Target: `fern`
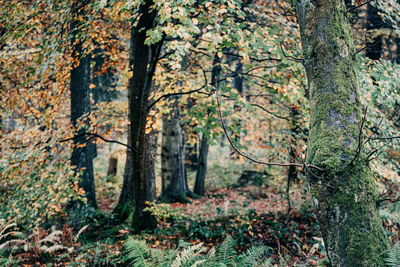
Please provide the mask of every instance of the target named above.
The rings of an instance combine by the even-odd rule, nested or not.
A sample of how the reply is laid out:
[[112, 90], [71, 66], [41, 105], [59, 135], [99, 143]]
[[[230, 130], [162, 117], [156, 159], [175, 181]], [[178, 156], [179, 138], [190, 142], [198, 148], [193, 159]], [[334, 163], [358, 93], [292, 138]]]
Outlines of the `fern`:
[[158, 249], [151, 249], [147, 247], [146, 242], [132, 239], [128, 239], [124, 245], [125, 255], [122, 259], [123, 262], [128, 262], [135, 267], [193, 267], [225, 267], [229, 266], [233, 267], [238, 266], [242, 267], [263, 266], [270, 266], [272, 258], [266, 258], [266, 254], [270, 247], [253, 247], [240, 256], [237, 256], [234, 240], [229, 235], [217, 249], [212, 248], [206, 253], [207, 248], [201, 243], [195, 245], [185, 242], [180, 242], [178, 248], [174, 250], [162, 251]]
[[[200, 244], [189, 246], [191, 247], [186, 248], [180, 253], [176, 256], [175, 260], [172, 262], [171, 267], [191, 266], [196, 262], [200, 259], [197, 258], [199, 257], [201, 253], [205, 251], [205, 248], [203, 247], [203, 243], [198, 243]], [[189, 263], [194, 262], [193, 264]]]
[[239, 262], [238, 266], [249, 267], [255, 266], [261, 262], [262, 267], [263, 266], [267, 266], [271, 265], [272, 258], [269, 258], [263, 261], [261, 260], [266, 257], [266, 253], [272, 248], [263, 246], [258, 246], [256, 247], [252, 247], [247, 250], [244, 254], [239, 256], [238, 258], [238, 262]]
[[217, 248], [215, 255], [215, 261], [218, 262], [223, 263], [226, 265], [230, 266], [234, 266], [235, 262], [236, 251], [235, 248], [235, 242], [231, 236], [227, 236], [222, 244], [218, 247]]
[[151, 257], [150, 249], [147, 246], [145, 241], [141, 240], [129, 239], [129, 240], [125, 242], [124, 247], [127, 254], [123, 260], [126, 261], [124, 260], [130, 261], [131, 265], [135, 267], [141, 267], [150, 266], [147, 259]]
[[400, 265], [400, 242], [397, 242], [392, 248], [389, 252], [387, 257], [385, 261], [386, 261], [387, 266], [394, 267], [399, 267]]

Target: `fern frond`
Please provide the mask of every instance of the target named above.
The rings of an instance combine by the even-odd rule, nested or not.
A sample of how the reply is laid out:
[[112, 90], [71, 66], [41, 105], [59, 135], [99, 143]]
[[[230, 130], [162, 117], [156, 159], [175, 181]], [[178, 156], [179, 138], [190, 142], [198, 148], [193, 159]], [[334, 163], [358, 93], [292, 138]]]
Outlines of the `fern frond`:
[[171, 267], [180, 267], [184, 264], [188, 264], [191, 261], [195, 261], [200, 254], [200, 253], [204, 252], [205, 248], [203, 247], [203, 243], [198, 243], [200, 244], [193, 245], [185, 249], [180, 253], [176, 256], [175, 260], [172, 262]]
[[2, 229], [0, 233], [0, 239], [1, 241], [4, 237], [5, 238], [6, 235], [3, 234], [7, 231], [5, 230], [7, 230], [13, 227], [15, 227], [18, 225], [15, 223], [8, 223], [7, 225], [6, 223], [3, 227], [2, 225]]
[[[248, 267], [257, 266], [257, 264], [259, 265], [262, 261], [263, 257], [264, 257], [266, 252], [270, 249], [269, 247], [261, 246], [254, 246], [250, 248], [245, 252], [245, 253], [238, 257], [239, 266]], [[263, 265], [267, 265], [265, 263], [265, 261]]]
[[26, 240], [22, 239], [11, 239], [13, 240], [9, 240], [0, 245], [0, 250], [6, 248], [10, 248], [14, 246], [18, 246], [21, 245], [26, 244]]
[[392, 248], [389, 252], [385, 261], [388, 267], [399, 267], [400, 265], [400, 242], [397, 242]]
[[83, 226], [78, 232], [75, 237], [75, 241], [76, 243], [79, 237], [82, 233], [83, 232], [89, 227], [89, 223], [88, 225]]
[[217, 248], [216, 252], [215, 257], [216, 262], [223, 263], [226, 265], [234, 265], [235, 261], [234, 261], [236, 253], [235, 246], [235, 242], [231, 236], [227, 236], [223, 243], [218, 247]]
[[52, 231], [49, 235], [42, 239], [37, 242], [40, 244], [48, 242], [53, 244], [57, 244], [60, 243], [60, 237], [62, 236], [63, 232], [58, 230]]
[[201, 259], [199, 260], [198, 260], [191, 265], [191, 267], [197, 267], [201, 264], [206, 262], [206, 260], [205, 259]]
[[45, 246], [41, 246], [40, 249], [42, 251], [48, 253], [52, 253], [58, 251], [64, 250], [68, 250], [68, 247], [67, 247], [57, 244], [58, 245], [54, 245], [49, 247]]
[[143, 240], [128, 239], [125, 243], [124, 246], [125, 250], [127, 254], [124, 258], [124, 260], [128, 261], [135, 267], [141, 267], [148, 266], [147, 261], [148, 258], [151, 257], [150, 251], [145, 241]]

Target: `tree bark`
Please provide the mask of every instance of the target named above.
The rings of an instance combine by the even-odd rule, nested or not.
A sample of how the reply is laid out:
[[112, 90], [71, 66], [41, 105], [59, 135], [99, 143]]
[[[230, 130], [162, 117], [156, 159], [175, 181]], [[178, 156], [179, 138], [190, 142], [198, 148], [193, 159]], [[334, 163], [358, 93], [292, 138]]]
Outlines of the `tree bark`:
[[107, 176], [116, 176], [117, 172], [118, 159], [115, 157], [111, 156], [109, 159], [109, 163], [107, 172]]
[[134, 74], [129, 81], [129, 89], [128, 93], [129, 103], [129, 120], [131, 128], [131, 132], [129, 137], [131, 146], [130, 156], [132, 171], [134, 206], [134, 211], [132, 225], [137, 232], [146, 229], [152, 229], [156, 227], [156, 218], [149, 212], [143, 210], [147, 205], [147, 201], [153, 201], [148, 198], [150, 189], [145, 175], [147, 167], [146, 162], [146, 149], [145, 140], [146, 120], [148, 113], [149, 95], [151, 90], [153, 77], [163, 41], [150, 45], [145, 44], [147, 30], [151, 29], [155, 26], [156, 10], [152, 8], [153, 1], [147, 0], [142, 3], [139, 9], [139, 19], [136, 26], [132, 26], [131, 37], [131, 61], [130, 66]]
[[378, 192], [365, 155], [362, 149], [362, 137], [360, 129], [362, 122], [354, 56], [355, 51], [350, 29], [346, 16], [346, 8], [343, 0], [297, 0], [297, 13], [300, 26], [304, 60], [310, 90], [311, 116], [307, 158], [307, 163], [321, 167], [325, 170], [319, 174], [314, 170], [308, 170], [308, 179], [316, 212], [330, 261], [333, 266], [384, 266], [384, 257], [389, 246], [377, 208]]
[[161, 162], [162, 166], [162, 193], [161, 200], [165, 202], [188, 202], [186, 195], [188, 191], [188, 188], [186, 184], [184, 160], [184, 143], [180, 121], [181, 121], [177, 104], [177, 100], [175, 99], [175, 103], [171, 112], [167, 115], [163, 117]]
[[199, 156], [197, 166], [196, 178], [195, 182], [194, 193], [200, 196], [203, 196], [205, 192], [205, 180], [207, 172], [207, 160], [209, 147], [208, 140], [204, 133], [201, 140]]
[[75, 1], [72, 6], [73, 18], [71, 23], [72, 37], [71, 41], [72, 49], [72, 58], [78, 61], [73, 66], [70, 73], [71, 78], [70, 83], [71, 117], [72, 126], [79, 129], [75, 133], [74, 146], [71, 158], [71, 165], [75, 167], [76, 172], [80, 174], [80, 181], [79, 186], [85, 190], [85, 195], [90, 206], [97, 207], [95, 192], [94, 176], [93, 171], [93, 161], [95, 149], [95, 143], [87, 141], [87, 137], [81, 134], [87, 131], [89, 124], [88, 119], [84, 119], [83, 125], [79, 125], [78, 120], [91, 113], [90, 100], [90, 91], [89, 87], [90, 75], [90, 56], [86, 54], [82, 47], [83, 43], [79, 38], [80, 32], [79, 30], [80, 22], [84, 15], [84, 9], [85, 3]]

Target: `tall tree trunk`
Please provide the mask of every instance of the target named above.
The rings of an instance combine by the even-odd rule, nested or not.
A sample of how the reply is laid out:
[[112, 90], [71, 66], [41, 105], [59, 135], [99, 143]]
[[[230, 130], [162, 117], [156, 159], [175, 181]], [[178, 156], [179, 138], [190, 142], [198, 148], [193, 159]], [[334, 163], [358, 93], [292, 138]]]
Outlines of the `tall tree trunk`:
[[[207, 159], [209, 146], [208, 141], [208, 137], [204, 132], [202, 138], [200, 148], [198, 162], [196, 176], [194, 193], [200, 195], [200, 196], [204, 195], [204, 188], [205, 180], [207, 172]], [[221, 68], [220, 64], [221, 60], [216, 53], [214, 58], [213, 65], [211, 81], [211, 85], [217, 88], [219, 85], [218, 79], [220, 78]]]
[[367, 28], [366, 37], [366, 56], [373, 60], [377, 60], [381, 58], [383, 51], [382, 52], [383, 46], [383, 39], [382, 34], [377, 31], [384, 28], [385, 24], [381, 17], [379, 16], [377, 8], [371, 4], [367, 4], [367, 13], [366, 30]]
[[132, 26], [131, 41], [131, 67], [133, 74], [129, 82], [129, 89], [128, 93], [129, 103], [129, 121], [131, 126], [130, 141], [132, 149], [130, 150], [132, 173], [134, 205], [134, 211], [132, 224], [136, 231], [140, 231], [146, 229], [151, 229], [156, 227], [156, 218], [149, 212], [144, 210], [147, 201], [152, 201], [148, 197], [148, 193], [151, 189], [146, 179], [146, 148], [145, 141], [146, 119], [148, 114], [149, 96], [151, 90], [154, 73], [162, 44], [162, 40], [158, 43], [150, 45], [145, 44], [147, 30], [152, 29], [155, 25], [156, 10], [152, 8], [153, 4], [152, 0], [147, 0], [143, 2], [138, 11], [140, 16], [136, 26]]
[[71, 113], [71, 121], [74, 127], [79, 128], [75, 133], [74, 146], [71, 158], [71, 165], [76, 168], [76, 172], [80, 173], [80, 181], [79, 186], [85, 190], [85, 195], [90, 206], [97, 207], [95, 191], [93, 168], [93, 160], [95, 152], [95, 146], [93, 142], [88, 142], [87, 137], [83, 134], [87, 131], [89, 124], [88, 119], [84, 119], [84, 126], [78, 124], [78, 120], [84, 116], [89, 114], [91, 110], [90, 105], [90, 91], [89, 87], [90, 75], [90, 56], [82, 49], [83, 41], [79, 39], [80, 32], [79, 29], [81, 19], [84, 19], [84, 10], [85, 2], [75, 1], [72, 6], [73, 18], [71, 23], [72, 37], [71, 41], [72, 49], [72, 58], [78, 62], [73, 65], [70, 74], [71, 78], [70, 85]]
[[[241, 58], [237, 58], [236, 68], [235, 70], [236, 74], [234, 77], [233, 83], [233, 87], [238, 91], [239, 95], [243, 96], [243, 80], [242, 75], [243, 69], [243, 65], [240, 59]], [[240, 144], [240, 138], [241, 132], [240, 134], [242, 124], [242, 120], [240, 118], [239, 120], [235, 122], [235, 127], [236, 131], [234, 139], [237, 144]], [[235, 149], [231, 148], [230, 157], [233, 159], [237, 159], [239, 158], [238, 154], [233, 150]], [[234, 105], [234, 111], [238, 113], [241, 109], [240, 105]]]
[[161, 162], [162, 166], [162, 194], [161, 199], [166, 202], [188, 202], [186, 196], [188, 189], [186, 182], [184, 159], [184, 142], [180, 123], [181, 119], [179, 113], [177, 99], [175, 99], [173, 108], [169, 114], [163, 117]]
[[311, 114], [310, 133], [308, 143], [307, 163], [321, 167], [325, 170], [319, 174], [314, 170], [308, 171], [308, 179], [316, 212], [330, 261], [333, 266], [384, 266], [384, 257], [389, 246], [377, 208], [378, 192], [365, 155], [358, 145], [363, 143], [360, 139], [361, 112], [354, 57], [355, 51], [350, 29], [346, 16], [346, 8], [343, 0], [297, 0], [297, 13], [300, 26], [304, 60], [310, 89]]
[[[92, 79], [91, 83], [95, 86], [92, 90], [93, 99], [95, 104], [102, 102], [109, 102], [117, 96], [117, 92], [115, 90], [116, 72], [116, 68], [104, 66], [110, 60], [110, 56], [105, 49], [101, 48], [101, 47], [98, 43], [94, 42], [96, 48], [93, 52], [93, 60], [95, 63], [93, 67], [92, 74]], [[114, 42], [111, 38], [108, 42]], [[107, 67], [106, 71], [103, 70]]]

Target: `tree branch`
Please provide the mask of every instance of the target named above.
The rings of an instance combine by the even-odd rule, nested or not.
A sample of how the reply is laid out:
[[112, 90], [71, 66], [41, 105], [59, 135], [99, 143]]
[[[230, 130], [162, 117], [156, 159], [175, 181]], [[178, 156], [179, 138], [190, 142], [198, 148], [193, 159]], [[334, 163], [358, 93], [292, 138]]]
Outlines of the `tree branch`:
[[[59, 142], [66, 142], [68, 141], [75, 140], [84, 136], [88, 136], [90, 137], [89, 140], [94, 138], [98, 138], [104, 141], [104, 142], [113, 143], [114, 143], [127, 147], [127, 148], [136, 152], [134, 148], [133, 147], [121, 142], [114, 140], [107, 139], [100, 135], [96, 133], [90, 133], [84, 132], [86, 133], [81, 133], [70, 138], [59, 140]], [[87, 139], [86, 141], [88, 141]]]

